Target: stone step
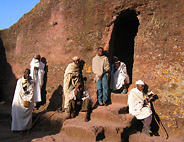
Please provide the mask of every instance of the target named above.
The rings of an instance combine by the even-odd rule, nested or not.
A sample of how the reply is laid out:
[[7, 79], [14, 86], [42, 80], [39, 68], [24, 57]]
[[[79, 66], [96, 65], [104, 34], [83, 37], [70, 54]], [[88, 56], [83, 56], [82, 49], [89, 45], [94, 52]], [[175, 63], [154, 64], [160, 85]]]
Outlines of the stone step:
[[72, 119], [67, 120], [63, 123], [62, 132], [66, 135], [71, 138], [72, 137], [76, 140], [78, 140], [83, 137], [83, 141], [92, 141], [105, 140], [109, 142], [120, 142], [121, 140], [121, 135], [126, 126], [128, 128], [133, 117], [125, 111], [121, 111], [127, 107], [128, 106], [116, 103], [111, 105], [105, 106], [99, 106], [95, 109], [92, 112], [91, 116], [91, 120], [88, 122], [84, 122], [85, 114], [84, 112], [80, 112], [79, 115]]
[[98, 141], [106, 139], [110, 142], [120, 142], [121, 140], [121, 135], [126, 126], [122, 124], [111, 122], [106, 122], [94, 120], [88, 121], [90, 122], [85, 122], [79, 119], [75, 118], [67, 120], [63, 123], [62, 132], [63, 133], [68, 136], [68, 137], [73, 138], [76, 140], [86, 141], [91, 142]]
[[49, 135], [44, 137], [38, 138], [34, 138], [36, 139], [31, 140], [31, 142], [82, 142], [80, 140], [76, 140], [67, 136], [66, 135], [62, 133], [59, 133], [55, 135]]
[[118, 103], [114, 103], [112, 104], [107, 106], [107, 109], [116, 114], [127, 114], [128, 112], [128, 106], [123, 104]]
[[96, 109], [93, 110], [91, 116], [91, 120], [96, 120], [110, 122], [118, 123], [122, 123], [122, 121], [120, 117], [118, 115], [121, 108], [120, 105], [115, 106], [111, 105], [107, 106], [100, 106]]
[[102, 126], [93, 124], [94, 123], [89, 122], [85, 122], [76, 118], [72, 118], [74, 119], [69, 119], [65, 121], [64, 120], [63, 126], [61, 131], [67, 136], [76, 140], [81, 140], [81, 142], [85, 141], [92, 142], [96, 141], [102, 137], [103, 137], [104, 133], [104, 128]]
[[111, 93], [111, 102], [112, 104], [119, 103], [125, 105], [127, 105], [128, 95], [129, 94], [121, 94]]
[[[114, 105], [103, 106], [99, 106], [95, 109], [92, 112], [90, 116], [91, 116], [90, 119], [93, 120], [103, 121], [107, 122], [109, 121], [111, 122], [118, 123], [122, 124], [122, 120], [124, 123], [125, 119], [127, 121], [131, 121], [130, 119], [134, 118], [131, 116], [133, 115], [128, 114], [127, 110], [127, 106], [126, 105], [116, 104], [112, 104]], [[76, 118], [81, 120], [83, 121], [85, 117], [85, 112], [79, 112], [78, 116], [76, 116]]]

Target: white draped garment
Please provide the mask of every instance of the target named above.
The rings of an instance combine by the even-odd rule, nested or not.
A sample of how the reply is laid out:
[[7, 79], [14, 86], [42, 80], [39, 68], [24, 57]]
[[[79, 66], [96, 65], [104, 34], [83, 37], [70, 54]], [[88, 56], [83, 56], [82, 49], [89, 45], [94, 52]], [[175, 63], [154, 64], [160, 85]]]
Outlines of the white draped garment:
[[115, 71], [114, 67], [114, 63], [112, 66], [111, 74], [111, 78], [110, 89], [115, 90], [121, 89], [125, 83], [128, 84], [129, 82], [129, 77], [127, 73], [126, 65], [125, 64], [121, 62], [119, 67], [115, 72], [114, 69]]
[[[26, 130], [31, 128], [32, 123], [32, 119], [33, 103], [33, 84], [34, 86], [33, 82], [27, 83], [27, 91], [30, 93], [26, 94], [25, 95], [23, 88], [23, 83], [25, 86], [26, 79], [24, 79], [23, 77], [17, 81], [17, 83], [16, 87], [12, 104], [12, 121], [11, 130], [14, 131], [21, 131]], [[24, 101], [28, 101], [30, 102], [28, 107], [24, 107]]]
[[[87, 89], [84, 89], [83, 92], [82, 98], [81, 98], [83, 102], [85, 99], [90, 99], [91, 100], [89, 93]], [[75, 89], [74, 89], [70, 92], [69, 97], [69, 101], [72, 100], [76, 100], [77, 99], [75, 93]], [[78, 91], [79, 93], [79, 90]]]
[[69, 96], [70, 92], [74, 87], [75, 89], [75, 85], [73, 80], [76, 80], [76, 77], [75, 77], [72, 79], [73, 76], [78, 76], [79, 72], [79, 66], [73, 62], [69, 64], [66, 69], [64, 75], [64, 80], [63, 87], [64, 85], [63, 89], [65, 98], [64, 103], [64, 107], [65, 109], [69, 108]]
[[[35, 59], [33, 58], [30, 64], [31, 69], [31, 73], [30, 75], [32, 78], [35, 84], [34, 93], [34, 100], [35, 104], [37, 102], [41, 102], [41, 88], [43, 84], [43, 79], [45, 71], [44, 70], [45, 64], [41, 62], [40, 63], [38, 59]], [[36, 66], [38, 69], [37, 71], [35, 68]]]
[[134, 89], [131, 89], [129, 94], [128, 95], [128, 99], [129, 113], [136, 117], [138, 119], [143, 119], [149, 117], [152, 113], [151, 109], [149, 104], [145, 106], [143, 106], [144, 104], [144, 96], [143, 92], [138, 90], [137, 88], [132, 88]]

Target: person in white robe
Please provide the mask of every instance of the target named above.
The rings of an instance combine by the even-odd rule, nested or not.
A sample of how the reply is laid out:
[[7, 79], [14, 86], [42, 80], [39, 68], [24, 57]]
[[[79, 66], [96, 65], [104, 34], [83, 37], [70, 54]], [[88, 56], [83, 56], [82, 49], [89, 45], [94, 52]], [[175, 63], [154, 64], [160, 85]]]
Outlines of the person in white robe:
[[113, 92], [122, 92], [123, 90], [124, 89], [125, 89], [124, 93], [128, 92], [127, 91], [127, 86], [129, 83], [129, 77], [127, 73], [127, 69], [125, 64], [124, 63], [119, 61], [118, 59], [114, 64], [112, 64], [111, 74], [111, 78], [110, 89], [112, 89]]
[[77, 82], [79, 78], [80, 69], [79, 68], [79, 64], [80, 58], [76, 56], [72, 58], [73, 62], [68, 65], [65, 71], [64, 76], [63, 90], [64, 94], [64, 110], [67, 112], [69, 112], [69, 95], [71, 91], [72, 90], [74, 89]]
[[45, 64], [40, 61], [41, 59], [40, 55], [38, 54], [36, 54], [32, 60], [30, 64], [31, 72], [30, 76], [31, 76], [35, 84], [34, 93], [34, 103], [40, 102], [42, 101], [41, 96], [41, 90], [43, 83], [43, 79], [45, 71], [44, 70]]
[[17, 83], [13, 99], [12, 106], [12, 119], [11, 130], [14, 131], [24, 131], [30, 129], [32, 125], [32, 119], [33, 103], [33, 99], [34, 95], [33, 92], [34, 84], [29, 75], [30, 74], [30, 70], [28, 69], [26, 69], [24, 73], [24, 76], [17, 81]]
[[143, 126], [142, 133], [143, 131], [146, 135], [147, 134], [151, 133], [150, 129], [150, 125], [152, 121], [152, 111], [149, 103], [145, 103], [146, 96], [143, 92], [144, 86], [144, 82], [142, 80], [138, 80], [137, 82], [136, 80], [136, 88], [131, 89], [129, 94], [128, 95], [128, 99], [129, 113], [136, 117], [138, 120], [142, 120], [143, 122]]

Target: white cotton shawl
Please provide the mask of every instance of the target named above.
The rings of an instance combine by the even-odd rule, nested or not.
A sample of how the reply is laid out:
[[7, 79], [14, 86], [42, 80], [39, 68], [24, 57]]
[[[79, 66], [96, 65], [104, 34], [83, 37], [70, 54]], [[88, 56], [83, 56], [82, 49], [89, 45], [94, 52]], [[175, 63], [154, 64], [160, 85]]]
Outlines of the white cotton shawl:
[[136, 117], [138, 119], [142, 119], [146, 118], [152, 114], [152, 112], [149, 104], [143, 107], [144, 101], [144, 99], [143, 92], [138, 90], [137, 88], [133, 88], [132, 90], [131, 88], [130, 94], [129, 92], [128, 99], [129, 113]]
[[72, 76], [75, 75], [79, 74], [79, 66], [77, 65], [73, 62], [69, 64], [66, 69], [64, 75], [64, 79], [63, 90], [65, 98], [64, 108], [67, 109], [69, 106], [69, 97], [68, 97], [71, 90], [70, 89], [71, 84], [72, 86], [71, 82]]
[[114, 63], [112, 66], [111, 75], [111, 79], [110, 88], [113, 90], [117, 90], [121, 88], [125, 83], [128, 84], [129, 82], [129, 77], [127, 73], [126, 65], [125, 64], [121, 62], [119, 67], [114, 73]]
[[[84, 100], [89, 98], [90, 100], [90, 96], [89, 93], [87, 89], [84, 89], [82, 98], [83, 102]], [[69, 97], [69, 101], [72, 100], [76, 100], [75, 91], [75, 89], [74, 89], [70, 92]]]
[[[35, 85], [34, 92], [34, 100], [35, 104], [37, 102], [41, 102], [41, 88], [43, 84], [43, 79], [45, 71], [44, 70], [45, 64], [41, 62], [40, 63], [38, 59], [35, 59], [33, 58], [30, 64], [31, 71], [30, 75], [34, 81]], [[37, 70], [33, 69], [36, 67], [39, 69]]]
[[[29, 90], [29, 94], [24, 94], [23, 86], [22, 86], [25, 81], [25, 80], [23, 77], [17, 81], [17, 83], [16, 87], [12, 104], [12, 121], [11, 130], [14, 131], [20, 131], [30, 129], [32, 124], [32, 119], [33, 101], [33, 82], [30, 82], [30, 84], [27, 89], [28, 92]], [[28, 108], [24, 107], [24, 101], [28, 101], [30, 102]]]

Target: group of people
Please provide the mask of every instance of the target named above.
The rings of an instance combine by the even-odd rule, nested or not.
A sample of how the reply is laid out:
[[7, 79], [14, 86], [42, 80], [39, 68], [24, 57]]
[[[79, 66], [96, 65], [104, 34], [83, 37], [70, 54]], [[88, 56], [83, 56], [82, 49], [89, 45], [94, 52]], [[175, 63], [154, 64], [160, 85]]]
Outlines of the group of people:
[[[97, 99], [100, 106], [107, 105], [108, 98], [109, 92], [109, 82], [108, 84], [109, 76], [110, 74], [111, 78], [110, 89], [115, 92], [122, 92], [124, 88], [125, 89], [124, 93], [128, 92], [127, 91], [127, 86], [129, 83], [129, 77], [127, 73], [126, 66], [123, 62], [119, 62], [121, 61], [116, 57], [113, 58], [112, 68], [110, 66], [108, 58], [104, 55], [104, 52], [102, 47], [98, 47], [96, 56], [92, 59], [92, 70], [95, 75], [95, 79], [97, 88]], [[75, 93], [76, 96], [78, 94], [73, 91], [74, 90], [81, 90], [77, 87], [77, 83], [80, 82], [80, 84], [81, 88], [85, 88], [84, 87], [82, 72], [80, 66], [80, 58], [76, 56], [74, 57], [73, 58], [73, 62], [68, 65], [65, 71], [64, 76], [64, 101], [64, 108], [65, 112], [69, 113], [69, 117], [73, 117], [72, 113], [73, 109], [71, 109], [71, 103], [74, 99], [76, 101], [75, 102], [79, 101], [76, 98], [78, 97], [73, 97]], [[91, 105], [90, 102], [89, 92], [85, 89], [81, 89], [83, 90], [83, 96], [84, 94], [86, 95], [82, 97], [86, 98], [80, 101], [82, 102], [85, 101], [87, 102], [86, 108], [89, 108], [88, 109], [84, 111], [88, 112], [86, 114], [85, 121], [88, 121], [88, 113]], [[74, 106], [78, 106], [77, 103]]]
[[41, 88], [43, 84], [43, 79], [45, 71], [44, 70], [45, 65], [42, 61], [41, 63], [41, 56], [38, 54], [36, 54], [32, 60], [30, 64], [30, 69], [25, 69], [24, 74], [17, 82], [15, 91], [12, 104], [12, 119], [11, 130], [14, 131], [23, 131], [31, 128], [32, 124], [32, 112], [34, 107], [36, 107], [37, 103], [42, 101], [41, 96]]
[[107, 105], [108, 96], [109, 92], [109, 85], [108, 81], [110, 77], [110, 89], [112, 92], [121, 93], [127, 93], [127, 87], [129, 84], [129, 77], [127, 73], [126, 65], [122, 62], [116, 57], [114, 55], [112, 62], [112, 66], [110, 67], [108, 59], [103, 53], [103, 49], [102, 47], [98, 47], [96, 56], [92, 59], [92, 70], [96, 77], [95, 78], [97, 90], [98, 102], [100, 106], [105, 105]]
[[[43, 82], [44, 69], [45, 65], [41, 62], [39, 53], [33, 57], [31, 64], [31, 70], [26, 69], [22, 78], [17, 81], [17, 83], [12, 105], [12, 131], [19, 131], [26, 130], [31, 128], [32, 120], [32, 112], [34, 104], [41, 101], [41, 89]], [[122, 62], [116, 57], [113, 57], [111, 67], [107, 57], [103, 54], [104, 52], [102, 47], [98, 47], [96, 56], [92, 60], [92, 70], [95, 75], [96, 86], [97, 90], [97, 101], [100, 106], [106, 106], [108, 100], [109, 90], [116, 93], [121, 93], [123, 94], [128, 92], [129, 82], [129, 77], [127, 73], [126, 65]], [[66, 69], [64, 74], [63, 89], [64, 97], [63, 106], [63, 110], [68, 114], [68, 118], [72, 118], [76, 116], [77, 112], [81, 111], [85, 112], [85, 116], [84, 121], [89, 121], [89, 113], [91, 109], [92, 103], [88, 90], [84, 86], [84, 79], [82, 73], [81, 61], [79, 57], [76, 56], [72, 58], [73, 62], [68, 65]], [[143, 93], [144, 85], [143, 81], [140, 80], [136, 82], [136, 88], [130, 90], [128, 97], [129, 113], [133, 115], [138, 119], [143, 120], [143, 130], [146, 134], [150, 133], [150, 126], [152, 119], [152, 112], [149, 103], [145, 104], [145, 94]], [[110, 79], [110, 84], [108, 83]]]
[[[129, 82], [130, 82], [126, 67], [127, 66], [116, 57], [113, 57], [112, 62], [112, 66], [110, 67], [109, 61], [107, 57], [103, 53], [103, 48], [98, 46], [96, 56], [92, 60], [92, 70], [95, 75], [96, 86], [97, 90], [97, 99], [100, 106], [107, 105], [109, 90], [116, 93], [121, 93], [123, 94], [128, 92]], [[79, 76], [80, 72], [79, 63], [80, 65], [80, 59], [75, 56], [72, 63], [69, 64], [65, 71], [64, 78], [64, 94], [65, 98], [64, 107], [65, 111], [68, 112], [70, 117], [73, 117], [76, 106], [80, 106], [81, 110], [86, 112], [85, 121], [88, 121], [87, 117], [90, 107], [90, 98], [89, 93], [85, 88], [84, 90], [84, 85]], [[136, 82], [136, 88], [130, 90], [128, 97], [129, 113], [136, 117], [138, 120], [142, 120], [143, 124], [143, 128], [142, 132], [147, 134], [151, 133], [150, 129], [150, 125], [152, 121], [152, 112], [149, 103], [145, 104], [145, 99], [146, 94], [143, 93], [144, 85], [143, 81], [140, 80]], [[110, 79], [110, 85], [109, 84], [109, 77]]]

